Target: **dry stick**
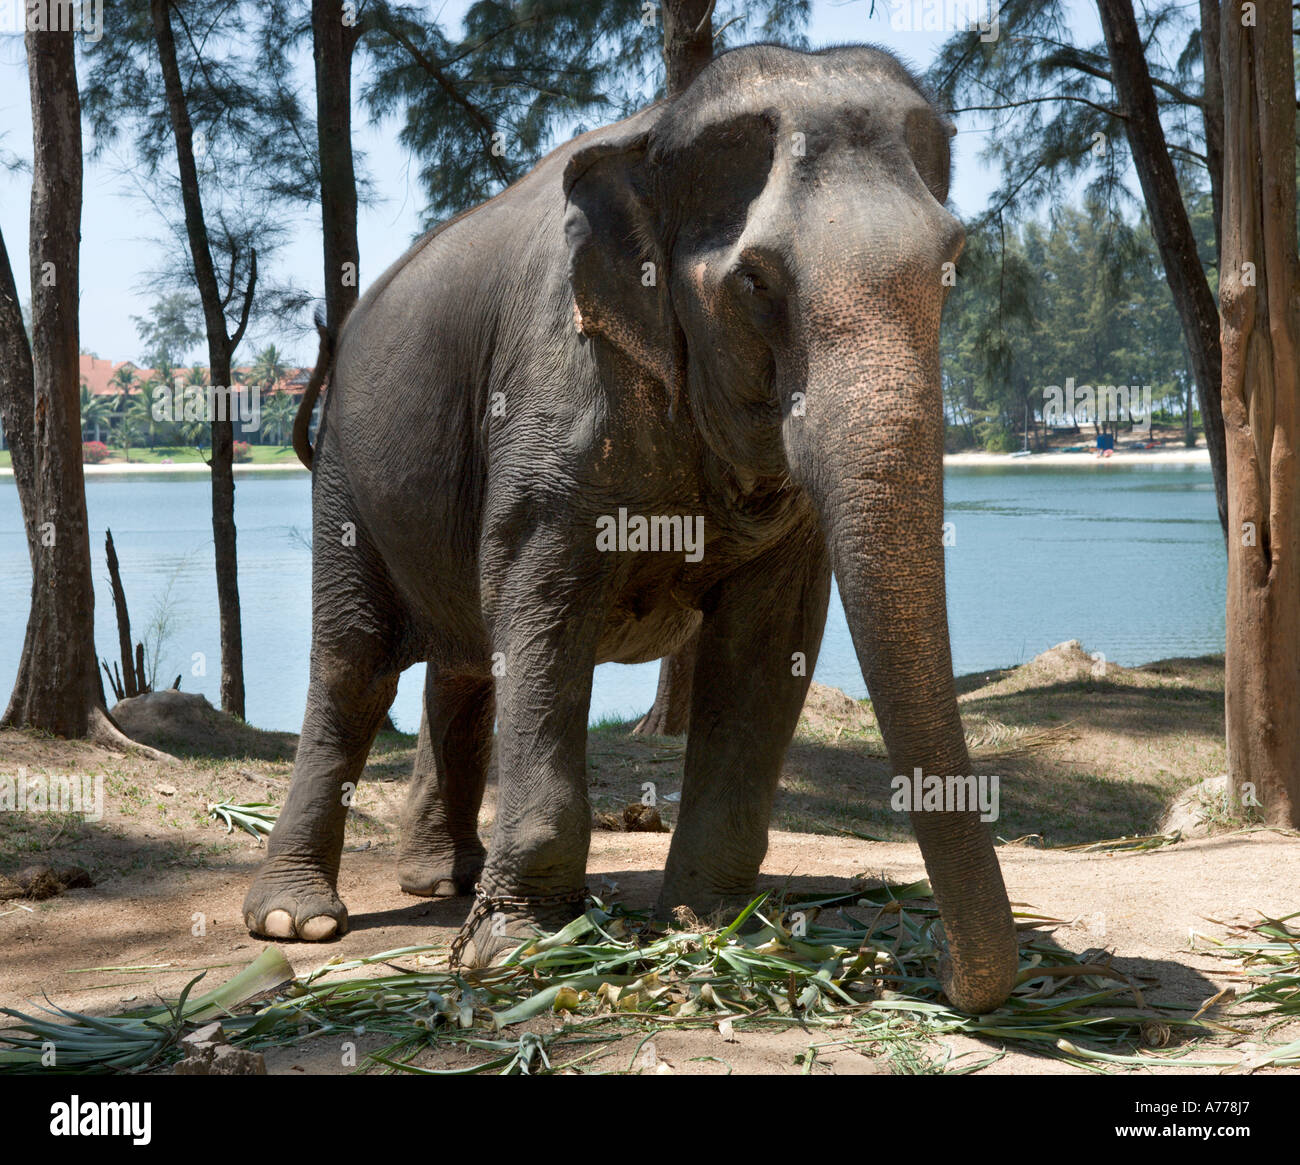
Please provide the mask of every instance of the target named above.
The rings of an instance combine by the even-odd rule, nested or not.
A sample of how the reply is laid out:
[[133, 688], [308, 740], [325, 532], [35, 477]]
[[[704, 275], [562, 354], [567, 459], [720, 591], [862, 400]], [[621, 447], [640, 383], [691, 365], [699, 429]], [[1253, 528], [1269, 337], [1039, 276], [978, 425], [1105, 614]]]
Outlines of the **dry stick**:
[[134, 663], [132, 656], [129, 616], [125, 594], [121, 579], [119, 565], [110, 528], [106, 533], [106, 556], [117, 625], [122, 664], [122, 676], [117, 688], [119, 699], [123, 697], [133, 697], [139, 694]]

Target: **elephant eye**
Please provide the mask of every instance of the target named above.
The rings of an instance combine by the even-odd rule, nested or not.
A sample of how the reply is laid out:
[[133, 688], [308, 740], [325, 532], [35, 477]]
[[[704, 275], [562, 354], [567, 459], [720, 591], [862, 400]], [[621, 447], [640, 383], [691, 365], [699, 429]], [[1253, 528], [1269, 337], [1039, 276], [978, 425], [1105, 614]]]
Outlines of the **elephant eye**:
[[767, 284], [756, 273], [748, 272], [742, 276], [742, 284], [745, 290], [750, 293], [757, 293], [766, 292], [768, 288]]

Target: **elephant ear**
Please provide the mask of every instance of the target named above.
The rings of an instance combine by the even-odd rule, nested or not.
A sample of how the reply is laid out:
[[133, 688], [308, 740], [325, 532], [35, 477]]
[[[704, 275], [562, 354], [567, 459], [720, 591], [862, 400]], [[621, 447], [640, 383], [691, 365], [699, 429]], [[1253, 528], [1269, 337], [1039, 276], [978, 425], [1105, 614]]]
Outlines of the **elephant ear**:
[[680, 397], [685, 379], [684, 338], [670, 304], [666, 262], [656, 238], [656, 214], [645, 165], [647, 134], [643, 131], [603, 137], [577, 151], [566, 164], [563, 182], [566, 204], [564, 227], [569, 253], [569, 276], [574, 299], [574, 326], [585, 336], [602, 338], [666, 386], [671, 411]]

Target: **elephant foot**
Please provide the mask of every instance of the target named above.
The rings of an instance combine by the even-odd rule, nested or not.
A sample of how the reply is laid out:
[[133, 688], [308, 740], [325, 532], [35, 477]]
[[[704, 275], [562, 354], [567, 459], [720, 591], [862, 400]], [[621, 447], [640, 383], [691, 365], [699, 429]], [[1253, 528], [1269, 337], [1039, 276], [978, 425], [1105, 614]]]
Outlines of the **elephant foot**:
[[346, 908], [336, 893], [334, 881], [318, 868], [283, 858], [271, 858], [263, 865], [246, 896], [243, 907], [245, 923], [251, 934], [277, 939], [299, 939], [311, 942], [323, 941], [347, 933], [348, 917]]
[[486, 967], [501, 963], [524, 941], [558, 931], [583, 913], [587, 897], [586, 890], [544, 897], [489, 896], [476, 887], [476, 901], [452, 946], [450, 961], [452, 966], [469, 969]]
[[401, 890], [407, 894], [423, 897], [445, 897], [466, 896], [472, 894], [485, 862], [486, 852], [475, 837], [473, 845], [455, 846], [431, 851], [428, 847], [408, 850], [405, 845], [399, 853], [398, 877]]

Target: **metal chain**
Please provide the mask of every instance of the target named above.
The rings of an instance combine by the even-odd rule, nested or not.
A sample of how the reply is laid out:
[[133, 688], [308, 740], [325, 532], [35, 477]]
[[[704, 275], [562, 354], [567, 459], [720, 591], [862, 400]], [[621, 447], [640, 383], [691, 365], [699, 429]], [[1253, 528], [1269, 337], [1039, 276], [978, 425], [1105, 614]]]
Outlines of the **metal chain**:
[[474, 886], [475, 903], [451, 946], [449, 954], [449, 966], [453, 968], [461, 965], [461, 956], [478, 922], [504, 908], [524, 908], [557, 905], [572, 902], [585, 901], [590, 895], [589, 888], [585, 886], [580, 890], [544, 896], [488, 895], [479, 883]]

